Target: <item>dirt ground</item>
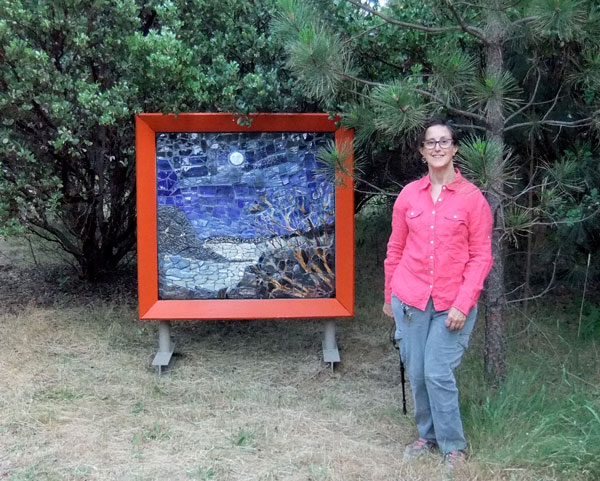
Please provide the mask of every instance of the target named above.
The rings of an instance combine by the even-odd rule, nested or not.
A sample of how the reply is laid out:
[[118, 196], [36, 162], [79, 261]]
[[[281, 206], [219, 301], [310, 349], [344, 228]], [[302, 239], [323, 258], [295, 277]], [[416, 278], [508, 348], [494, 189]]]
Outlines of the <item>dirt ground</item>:
[[[80, 281], [67, 267], [51, 264], [42, 266], [27, 262], [12, 268], [6, 248], [0, 262], [0, 340], [0, 480], [230, 480], [338, 480], [426, 480], [449, 479], [441, 467], [439, 454], [410, 465], [402, 461], [403, 448], [417, 435], [410, 415], [402, 415], [398, 357], [389, 340], [390, 322], [382, 317], [371, 288], [358, 294], [356, 318], [336, 320], [342, 362], [333, 369], [322, 362], [321, 343], [325, 322], [316, 320], [191, 322], [174, 323], [172, 330], [177, 351], [173, 366], [160, 376], [150, 365], [157, 345], [157, 325], [137, 320], [135, 273], [131, 270], [117, 275], [107, 283], [90, 286]], [[449, 478], [476, 480], [517, 479], [514, 471], [483, 466], [473, 459]]]

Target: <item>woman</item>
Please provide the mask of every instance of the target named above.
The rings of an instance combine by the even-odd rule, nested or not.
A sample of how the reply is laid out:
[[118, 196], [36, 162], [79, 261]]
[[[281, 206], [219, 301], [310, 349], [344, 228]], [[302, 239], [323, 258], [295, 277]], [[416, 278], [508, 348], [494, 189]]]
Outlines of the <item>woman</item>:
[[469, 340], [477, 314], [477, 300], [493, 262], [491, 251], [492, 217], [489, 205], [478, 188], [463, 178], [454, 166], [453, 159], [459, 149], [453, 128], [444, 120], [432, 120], [425, 127], [420, 139], [420, 152], [428, 167], [428, 175], [405, 186], [399, 194], [393, 209], [392, 232], [388, 244], [385, 264], [385, 302], [382, 311], [396, 321], [396, 337], [400, 342], [401, 355], [413, 391], [414, 415], [420, 438], [407, 447], [404, 454], [405, 459], [418, 457], [439, 447], [448, 469], [465, 459], [466, 445], [458, 403], [458, 392], [453, 372], [460, 362]]

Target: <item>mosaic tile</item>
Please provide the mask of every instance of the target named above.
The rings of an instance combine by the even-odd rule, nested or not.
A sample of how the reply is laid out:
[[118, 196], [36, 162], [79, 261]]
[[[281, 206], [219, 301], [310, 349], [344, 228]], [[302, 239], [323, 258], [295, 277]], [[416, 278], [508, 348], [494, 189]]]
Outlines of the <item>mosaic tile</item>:
[[268, 298], [292, 298], [333, 297], [335, 293], [335, 254], [334, 250], [335, 188], [332, 178], [316, 160], [318, 148], [334, 138], [332, 133], [161, 133], [157, 134], [157, 183], [159, 278], [159, 299]]

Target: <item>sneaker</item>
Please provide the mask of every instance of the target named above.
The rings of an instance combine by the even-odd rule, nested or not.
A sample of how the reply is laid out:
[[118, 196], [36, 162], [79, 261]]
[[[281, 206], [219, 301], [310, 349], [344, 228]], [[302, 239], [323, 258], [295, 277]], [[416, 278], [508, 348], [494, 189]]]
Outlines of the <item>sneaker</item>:
[[435, 442], [429, 441], [423, 438], [420, 438], [414, 442], [406, 447], [404, 453], [404, 459], [414, 459], [422, 456], [432, 452], [437, 448], [437, 444]]
[[452, 470], [458, 465], [462, 464], [466, 459], [466, 454], [464, 450], [454, 450], [449, 452], [444, 455], [444, 465], [446, 469]]

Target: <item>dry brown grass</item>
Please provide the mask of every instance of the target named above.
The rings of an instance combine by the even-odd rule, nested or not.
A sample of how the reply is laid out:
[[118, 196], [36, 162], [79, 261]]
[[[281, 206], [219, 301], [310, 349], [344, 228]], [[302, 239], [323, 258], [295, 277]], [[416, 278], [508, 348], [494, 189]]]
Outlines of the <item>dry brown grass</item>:
[[[138, 322], [131, 299], [91, 300], [87, 297], [79, 302], [56, 300], [54, 305], [39, 307], [22, 298], [19, 307], [0, 315], [0, 478], [13, 481], [38, 480], [257, 480], [316, 481], [391, 480], [424, 481], [446, 479], [437, 456], [409, 465], [401, 460], [404, 446], [416, 436], [411, 417], [401, 415], [397, 355], [388, 342], [390, 322], [381, 318], [376, 304], [359, 305], [355, 319], [337, 322], [342, 361], [333, 373], [321, 360], [322, 323], [317, 321], [272, 321], [176, 323], [173, 330], [179, 354], [172, 369], [159, 377], [150, 365], [157, 341], [156, 324]], [[453, 478], [487, 481], [531, 478], [524, 472], [501, 470], [493, 472], [471, 460]]]
[[[4, 347], [0, 352], [0, 434], [0, 477], [18, 480], [178, 480], [201, 479], [228, 480], [435, 480], [443, 477], [436, 457], [414, 465], [401, 462], [402, 447], [415, 436], [411, 419], [401, 415], [395, 352], [386, 343], [387, 322], [375, 317], [368, 337], [356, 321], [339, 321], [343, 362], [333, 373], [320, 360], [320, 323], [311, 321], [177, 324], [174, 330], [179, 353], [173, 369], [159, 377], [149, 366], [156, 340], [155, 325], [138, 322], [132, 309], [103, 303], [69, 308], [46, 308], [24, 307], [20, 313], [0, 316], [0, 333]], [[493, 475], [471, 463], [455, 479], [496, 479]]]

